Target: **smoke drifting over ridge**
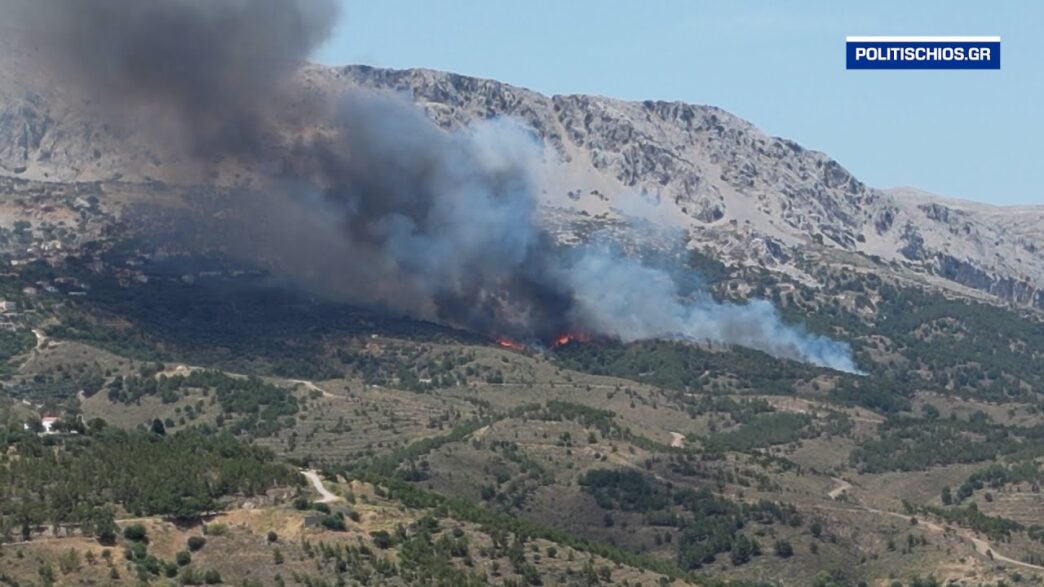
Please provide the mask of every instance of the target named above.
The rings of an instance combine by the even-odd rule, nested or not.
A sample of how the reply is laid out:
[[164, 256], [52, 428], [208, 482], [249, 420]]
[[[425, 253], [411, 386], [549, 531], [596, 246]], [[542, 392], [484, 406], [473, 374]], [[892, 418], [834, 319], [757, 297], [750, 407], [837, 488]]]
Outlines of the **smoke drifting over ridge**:
[[172, 118], [203, 157], [233, 150], [257, 148], [267, 111], [273, 106], [281, 83], [317, 45], [329, 36], [338, 11], [334, 0], [0, 0], [0, 8], [12, 28], [22, 29], [34, 47], [38, 62], [65, 81], [75, 83], [87, 90], [88, 95], [116, 114], [127, 108], [146, 105], [152, 114]]
[[444, 132], [402, 99], [361, 92], [340, 98], [337, 104], [309, 104], [313, 127], [288, 141], [287, 82], [297, 66], [329, 33], [337, 12], [334, 0], [0, 0], [0, 9], [21, 28], [48, 40], [38, 63], [79, 86], [117, 115], [126, 107], [147, 110], [153, 118], [173, 124], [191, 155], [204, 164], [231, 158], [269, 171], [269, 186], [245, 199], [231, 214], [227, 249], [322, 293], [357, 303], [382, 304], [395, 312], [438, 321], [484, 333], [529, 341], [547, 341], [569, 330], [624, 339], [677, 338], [747, 346], [773, 355], [855, 372], [848, 346], [786, 326], [768, 302], [734, 305], [681, 298], [668, 273], [593, 246], [562, 255], [536, 218], [537, 196], [534, 174], [547, 155], [529, 131], [509, 121], [482, 122], [457, 133]]

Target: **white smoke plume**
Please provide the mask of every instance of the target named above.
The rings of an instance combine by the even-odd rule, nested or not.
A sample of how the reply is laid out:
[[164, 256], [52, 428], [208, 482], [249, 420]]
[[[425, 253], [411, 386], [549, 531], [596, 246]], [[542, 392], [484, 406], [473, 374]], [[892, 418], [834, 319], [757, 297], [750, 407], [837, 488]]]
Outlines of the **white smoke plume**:
[[664, 270], [643, 265], [634, 259], [621, 257], [605, 247], [596, 246], [581, 250], [565, 274], [575, 297], [573, 311], [576, 322], [589, 325], [592, 331], [618, 338], [626, 342], [647, 339], [677, 339], [720, 345], [736, 345], [762, 351], [773, 356], [800, 361], [851, 373], [859, 372], [852, 359], [850, 346], [785, 324], [774, 307], [768, 301], [756, 300], [741, 304], [715, 302], [707, 293], [682, 297], [673, 278]]

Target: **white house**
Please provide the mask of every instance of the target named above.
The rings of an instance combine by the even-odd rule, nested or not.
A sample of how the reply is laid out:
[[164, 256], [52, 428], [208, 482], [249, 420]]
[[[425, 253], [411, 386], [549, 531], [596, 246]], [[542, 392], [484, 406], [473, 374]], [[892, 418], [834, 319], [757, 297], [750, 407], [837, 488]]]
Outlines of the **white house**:
[[[59, 433], [55, 428], [55, 424], [61, 419], [55, 416], [45, 416], [41, 418], [42, 434], [47, 435], [53, 435]], [[30, 428], [29, 424], [24, 424], [24, 429], [29, 430]]]

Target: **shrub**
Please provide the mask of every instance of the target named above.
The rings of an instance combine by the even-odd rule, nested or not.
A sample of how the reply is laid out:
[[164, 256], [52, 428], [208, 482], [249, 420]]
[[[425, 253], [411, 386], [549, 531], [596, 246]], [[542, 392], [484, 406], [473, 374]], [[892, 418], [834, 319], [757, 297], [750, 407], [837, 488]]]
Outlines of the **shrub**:
[[59, 558], [59, 568], [63, 574], [69, 574], [80, 569], [80, 560], [78, 551], [74, 549], [69, 549], [62, 554]]
[[216, 523], [211, 524], [204, 525], [204, 534], [211, 536], [221, 536], [227, 534], [227, 528], [224, 524]]
[[809, 528], [811, 532], [814, 537], [819, 538], [822, 536], [823, 526], [820, 520], [816, 519], [810, 524]]
[[147, 548], [144, 543], [138, 542], [133, 545], [125, 551], [126, 558], [130, 560], [141, 561], [145, 560], [148, 557]]
[[201, 536], [192, 536], [187, 539], [187, 545], [189, 550], [194, 552], [198, 551], [204, 547], [206, 543], [206, 539]]
[[213, 585], [222, 583], [222, 578], [220, 574], [217, 570], [212, 569], [208, 569], [204, 574], [204, 583], [208, 585]]
[[187, 551], [183, 550], [176, 553], [175, 558], [175, 562], [180, 566], [185, 566], [191, 563], [191, 554]]
[[730, 555], [731, 561], [735, 566], [739, 566], [749, 562], [756, 553], [755, 542], [744, 535], [740, 534], [735, 539], [730, 550]]
[[203, 582], [203, 574], [198, 570], [192, 567], [186, 567], [182, 569], [180, 581], [182, 585], [201, 585]]
[[382, 549], [390, 548], [393, 544], [392, 536], [386, 531], [380, 530], [378, 531], [371, 532], [371, 536], [376, 547]]
[[321, 523], [322, 526], [330, 530], [339, 531], [346, 531], [346, 524], [343, 517], [336, 515], [327, 515], [322, 518]]
[[126, 539], [137, 542], [144, 542], [147, 538], [147, 532], [145, 527], [141, 524], [133, 524], [123, 529], [123, 534]]

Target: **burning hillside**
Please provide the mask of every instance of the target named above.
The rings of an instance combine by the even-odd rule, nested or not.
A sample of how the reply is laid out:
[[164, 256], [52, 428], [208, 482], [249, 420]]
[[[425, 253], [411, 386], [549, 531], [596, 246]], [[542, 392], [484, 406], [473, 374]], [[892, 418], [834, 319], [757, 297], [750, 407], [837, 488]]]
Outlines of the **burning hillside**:
[[523, 342], [510, 338], [501, 336], [495, 338], [495, 343], [502, 348], [521, 351], [531, 348], [555, 349], [576, 343], [586, 343], [591, 341], [592, 337], [580, 332], [567, 332], [543, 341]]
[[526, 345], [511, 339], [503, 337], [496, 338], [496, 343], [501, 347], [507, 349], [519, 351], [522, 351], [526, 349]]
[[551, 343], [551, 348], [556, 348], [568, 345], [574, 343], [583, 343], [591, 341], [591, 337], [581, 332], [567, 332], [556, 337]]
[[[652, 338], [670, 338], [747, 346], [775, 355], [848, 371], [855, 370], [848, 346], [786, 325], [769, 303], [719, 304], [707, 298], [682, 298], [669, 273], [600, 247], [584, 247], [562, 254], [537, 218], [539, 164], [551, 156], [531, 131], [512, 121], [494, 119], [457, 132], [444, 131], [397, 97], [358, 91], [324, 104], [286, 96], [293, 69], [327, 36], [337, 5], [331, 0], [258, 0], [253, 3], [115, 0], [0, 0], [0, 8], [32, 39], [49, 39], [47, 46], [32, 47], [41, 67], [72, 83], [107, 109], [115, 125], [126, 123], [122, 111], [148, 111], [156, 138], [185, 144], [185, 155], [206, 168], [231, 159], [268, 172], [263, 186], [240, 199], [237, 208], [223, 217], [227, 230], [214, 231], [224, 250], [260, 265], [282, 278], [331, 297], [463, 328], [489, 336], [502, 332], [501, 345], [514, 349], [514, 341], [538, 340], [553, 347], [599, 335], [629, 341]], [[285, 138], [288, 128], [297, 129], [291, 146]]]

